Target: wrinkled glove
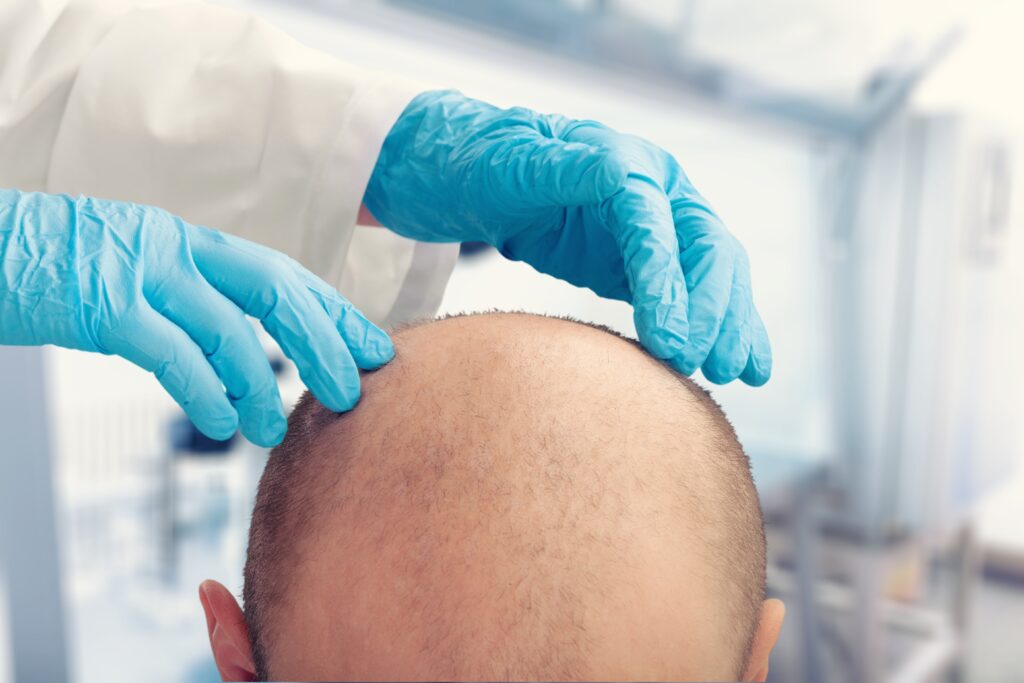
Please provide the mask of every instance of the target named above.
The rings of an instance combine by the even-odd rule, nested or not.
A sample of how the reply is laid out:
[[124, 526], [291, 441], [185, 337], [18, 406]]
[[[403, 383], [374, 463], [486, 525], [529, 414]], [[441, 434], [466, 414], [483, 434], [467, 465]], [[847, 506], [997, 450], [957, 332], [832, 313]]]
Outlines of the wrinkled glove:
[[281, 253], [228, 235], [191, 225], [160, 209], [126, 203], [0, 190], [0, 344], [21, 345], [49, 344], [121, 356], [153, 373], [201, 431], [214, 439], [227, 439], [240, 425], [244, 435], [258, 445], [273, 446], [282, 440], [287, 427], [273, 371], [245, 314], [256, 316], [296, 364], [304, 381], [323, 404], [339, 412], [352, 408], [359, 398], [359, 368], [373, 369], [393, 358], [392, 341], [333, 289]]
[[417, 96], [407, 107], [386, 138], [363, 201], [378, 222], [402, 235], [422, 241], [482, 241], [494, 246], [509, 259], [525, 261], [538, 270], [591, 290], [602, 296], [631, 302], [640, 342], [653, 354], [687, 375], [700, 368], [710, 381], [723, 384], [738, 378], [755, 387], [767, 381], [771, 371], [771, 354], [767, 333], [752, 301], [748, 258], [742, 246], [726, 229], [671, 155], [642, 138], [621, 134], [593, 121], [578, 121], [519, 108], [503, 110], [452, 91], [430, 91]]

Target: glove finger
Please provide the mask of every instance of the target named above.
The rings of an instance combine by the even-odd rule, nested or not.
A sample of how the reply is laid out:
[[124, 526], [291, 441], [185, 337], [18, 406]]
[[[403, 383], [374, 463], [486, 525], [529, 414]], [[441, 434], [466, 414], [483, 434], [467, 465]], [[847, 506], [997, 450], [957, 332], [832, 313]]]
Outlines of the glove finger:
[[756, 308], [752, 306], [751, 325], [751, 351], [745, 368], [740, 376], [741, 380], [751, 386], [757, 387], [765, 384], [771, 376], [773, 362], [769, 337], [763, 322]]
[[163, 387], [179, 405], [199, 430], [212, 439], [228, 440], [238, 428], [238, 414], [225, 395], [219, 378], [201, 350], [185, 332], [142, 302], [135, 310], [131, 318], [119, 325], [116, 336], [104, 340], [105, 350], [123, 357], [147, 371], [152, 372]]
[[717, 339], [729, 305], [734, 276], [737, 245], [714, 214], [707, 210], [697, 210], [689, 203], [676, 206], [673, 213], [678, 237], [682, 250], [680, 258], [689, 294], [690, 339], [680, 359], [681, 371], [691, 373], [703, 365]]
[[634, 319], [640, 341], [651, 354], [678, 368], [681, 355], [687, 347], [689, 328], [687, 311], [688, 295], [679, 258], [679, 249], [668, 201], [662, 190], [647, 179], [630, 177], [621, 191], [601, 205], [602, 222], [610, 227], [618, 242], [634, 308]]
[[196, 265], [206, 280], [246, 313], [261, 320], [265, 328], [277, 341], [286, 355], [295, 363], [305, 384], [326, 407], [339, 412], [351, 409], [359, 399], [359, 375], [354, 359], [334, 322], [306, 284], [312, 275], [297, 263], [273, 251], [234, 237], [206, 229], [195, 228], [190, 238]]
[[227, 395], [239, 414], [242, 432], [252, 443], [270, 448], [281, 442], [286, 432], [287, 424], [276, 380], [267, 358], [252, 328], [240, 310], [201, 278], [198, 271], [191, 280], [191, 286], [183, 286], [180, 282], [159, 292], [148, 292], [147, 296], [155, 309], [186, 332], [204, 353], [227, 389]]
[[751, 347], [751, 302], [749, 279], [744, 277], [745, 267], [741, 261], [734, 267], [733, 282], [728, 307], [716, 339], [707, 358], [702, 366], [702, 372], [707, 379], [716, 384], [726, 384], [737, 378], [746, 367]]
[[350, 302], [321, 280], [307, 272], [306, 282], [308, 287], [330, 317], [347, 345], [357, 366], [364, 370], [375, 370], [394, 358], [394, 347], [390, 338], [386, 333], [372, 322]]
[[278, 302], [261, 317], [264, 327], [277, 340], [285, 354], [295, 362], [304, 383], [325, 406], [338, 413], [353, 409], [360, 397], [360, 377], [354, 358], [331, 318], [307, 288], [298, 285], [280, 288]]
[[324, 302], [324, 306], [334, 321], [337, 329], [341, 334], [357, 366], [364, 370], [375, 370], [394, 359], [395, 350], [391, 340], [387, 334], [369, 320], [347, 300], [338, 296]]
[[613, 152], [577, 142], [569, 142], [544, 136], [531, 130], [518, 137], [505, 137], [493, 143], [481, 160], [491, 169], [500, 169], [504, 177], [500, 185], [509, 205], [530, 208], [556, 206], [577, 206], [597, 203], [607, 198], [620, 188], [628, 173], [627, 165]]

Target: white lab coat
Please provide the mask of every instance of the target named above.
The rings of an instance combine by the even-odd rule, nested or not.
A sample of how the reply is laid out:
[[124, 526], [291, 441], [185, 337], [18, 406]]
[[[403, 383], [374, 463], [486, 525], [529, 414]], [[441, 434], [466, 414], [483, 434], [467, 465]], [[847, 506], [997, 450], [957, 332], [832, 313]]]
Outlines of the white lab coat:
[[302, 45], [264, 21], [236, 11], [189, 0], [1, 0], [0, 5], [0, 187], [97, 196], [160, 206], [194, 223], [230, 232], [289, 254], [337, 288], [376, 322], [390, 324], [435, 313], [456, 257], [457, 246], [417, 243], [380, 228], [355, 227], [358, 208], [384, 136], [418, 88], [394, 78], [360, 69]]

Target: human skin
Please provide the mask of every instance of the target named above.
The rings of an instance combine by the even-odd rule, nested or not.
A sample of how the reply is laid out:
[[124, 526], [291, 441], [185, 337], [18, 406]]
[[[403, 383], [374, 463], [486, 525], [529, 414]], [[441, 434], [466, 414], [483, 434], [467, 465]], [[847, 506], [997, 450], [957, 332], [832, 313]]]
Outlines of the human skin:
[[[517, 313], [449, 319], [395, 333], [396, 360], [363, 379], [363, 399], [355, 411], [325, 429], [312, 456], [325, 464], [307, 494], [314, 502], [307, 532], [296, 540], [287, 598], [276, 611], [270, 657], [272, 678], [288, 680], [472, 679], [731, 680], [763, 680], [784, 612], [778, 600], [764, 601], [749, 652], [737, 663], [748, 632], [724, 574], [760, 528], [736, 531], [732, 496], [750, 497], [749, 481], [710, 457], [723, 457], [712, 435], [721, 431], [704, 404], [658, 363], [627, 342], [580, 324]], [[246, 623], [233, 597], [219, 583], [207, 582], [200, 588], [215, 657], [224, 680], [252, 680], [254, 669]]]

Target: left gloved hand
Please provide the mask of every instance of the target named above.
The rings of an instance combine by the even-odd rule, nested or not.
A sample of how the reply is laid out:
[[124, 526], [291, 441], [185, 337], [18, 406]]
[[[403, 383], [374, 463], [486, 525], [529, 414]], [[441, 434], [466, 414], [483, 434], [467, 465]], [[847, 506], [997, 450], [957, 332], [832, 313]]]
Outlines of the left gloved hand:
[[159, 208], [122, 202], [0, 189], [0, 344], [58, 346], [121, 356], [153, 374], [205, 435], [226, 441], [240, 425], [245, 437], [267, 448], [279, 444], [285, 435], [286, 420], [274, 373], [245, 315], [257, 317], [299, 369], [302, 379], [324, 405], [339, 412], [351, 409], [360, 397], [360, 369], [374, 369], [388, 362], [395, 354], [391, 340], [331, 287], [283, 254], [239, 238], [191, 224]]
[[742, 246], [727, 230], [670, 154], [642, 138], [618, 133], [594, 121], [579, 121], [518, 108], [502, 110], [454, 91], [429, 91], [414, 98], [387, 136], [363, 200], [380, 223], [404, 236], [425, 241], [482, 241], [497, 247], [507, 258], [525, 261], [538, 270], [608, 297], [632, 302], [639, 339], [651, 353], [687, 375], [700, 368], [710, 381], [723, 384], [738, 378], [755, 387], [767, 382], [771, 371], [771, 354], [767, 333], [752, 301], [748, 258]]

